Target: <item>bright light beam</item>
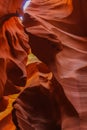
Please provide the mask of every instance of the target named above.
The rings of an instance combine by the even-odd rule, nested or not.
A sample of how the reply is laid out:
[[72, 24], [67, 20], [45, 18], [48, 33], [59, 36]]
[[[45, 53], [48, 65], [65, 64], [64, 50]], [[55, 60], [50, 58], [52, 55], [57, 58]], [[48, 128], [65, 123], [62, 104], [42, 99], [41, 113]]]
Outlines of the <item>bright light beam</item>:
[[23, 8], [23, 10], [25, 10], [29, 4], [31, 0], [28, 0], [25, 4]]

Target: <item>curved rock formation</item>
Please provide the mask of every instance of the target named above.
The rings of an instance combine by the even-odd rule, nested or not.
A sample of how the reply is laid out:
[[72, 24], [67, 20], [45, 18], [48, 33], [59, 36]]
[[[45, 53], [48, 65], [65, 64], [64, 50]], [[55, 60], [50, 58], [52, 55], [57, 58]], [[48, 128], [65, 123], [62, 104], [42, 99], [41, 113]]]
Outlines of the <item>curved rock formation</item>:
[[[82, 1], [76, 0], [32, 0], [30, 4], [25, 11], [24, 20], [23, 22], [25, 26], [26, 30], [30, 37], [30, 45], [32, 49], [32, 51], [37, 57], [48, 65], [54, 74], [56, 78], [60, 83], [61, 84], [66, 96], [73, 106], [77, 112], [79, 117], [77, 121], [74, 115], [70, 117], [68, 121], [72, 123], [67, 124], [68, 120], [68, 114], [67, 117], [63, 119], [62, 124], [62, 129], [66, 130], [67, 129], [71, 130], [73, 129], [77, 130], [81, 129], [82, 130], [86, 130], [87, 128], [87, 78], [86, 80], [87, 74], [87, 26], [86, 21], [87, 23], [87, 12], [86, 14], [87, 1], [85, 0], [80, 0]], [[73, 122], [75, 123], [73, 126]]]
[[7, 79], [15, 85], [22, 86], [24, 86], [26, 82], [26, 68], [27, 56], [29, 52], [30, 46], [29, 48], [28, 42], [29, 40], [27, 35], [25, 34], [23, 26], [19, 18], [18, 17], [20, 10], [22, 10], [23, 2], [27, 1], [25, 0], [16, 0], [18, 1], [10, 0], [2, 0], [4, 1], [0, 1], [0, 98], [4, 97], [3, 96], [4, 90], [6, 86], [5, 83], [6, 85]]
[[[14, 109], [13, 110], [12, 115], [14, 124], [15, 124], [17, 129], [20, 130], [27, 130], [25, 129], [33, 130], [37, 129], [38, 130], [61, 130], [60, 121], [60, 112], [58, 104], [58, 102], [55, 97], [56, 97], [54, 93], [53, 94], [53, 90], [56, 91], [53, 87], [54, 85], [54, 83], [51, 85], [52, 74], [46, 65], [42, 63], [35, 62], [28, 65], [28, 77], [30, 81], [30, 82], [28, 81], [27, 85], [23, 91], [20, 94], [17, 99], [13, 104]], [[56, 86], [55, 87], [56, 89]]]
[[[12, 114], [14, 124], [15, 124], [18, 130], [25, 129], [32, 129], [51, 130], [61, 130], [61, 121], [64, 126], [71, 125], [73, 124], [73, 127], [77, 121], [78, 124], [78, 114], [75, 109], [72, 105], [68, 100], [65, 95], [63, 90], [61, 86], [57, 81], [48, 68], [45, 64], [36, 62], [34, 63], [32, 63], [27, 66], [28, 73], [28, 77], [29, 79], [25, 88], [20, 94], [17, 99], [13, 104], [14, 109], [13, 110], [13, 116]], [[72, 122], [69, 122], [69, 121], [72, 116]], [[68, 119], [67, 117], [68, 115]]]

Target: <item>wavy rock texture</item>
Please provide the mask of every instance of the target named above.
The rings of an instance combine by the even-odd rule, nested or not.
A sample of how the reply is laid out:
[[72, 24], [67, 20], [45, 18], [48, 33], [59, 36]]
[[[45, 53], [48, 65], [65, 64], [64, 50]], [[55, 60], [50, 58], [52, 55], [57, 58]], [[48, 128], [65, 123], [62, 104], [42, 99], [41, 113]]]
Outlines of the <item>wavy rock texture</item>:
[[87, 75], [87, 26], [86, 21], [87, 23], [87, 12], [86, 14], [87, 1], [85, 0], [80, 0], [82, 1], [76, 0], [32, 0], [30, 4], [25, 11], [24, 21], [23, 22], [26, 28], [26, 30], [30, 37], [30, 45], [32, 49], [32, 51], [37, 57], [48, 65], [54, 74], [56, 78], [60, 83], [61, 84], [65, 94], [68, 99], [73, 106], [78, 116], [77, 118], [74, 114], [75, 113], [69, 116], [66, 112], [65, 115], [66, 115], [62, 120], [61, 125], [62, 123], [62, 129], [67, 130], [86, 130], [87, 128]]
[[[4, 0], [0, 2], [0, 16], [3, 16], [7, 14], [8, 15], [13, 14], [11, 13], [16, 13], [20, 14], [20, 13], [22, 10], [24, 3], [28, 0], [15, 0], [17, 1], [11, 0]], [[3, 10], [3, 8], [4, 8], [4, 9]]]
[[22, 8], [23, 2], [26, 2], [22, 0], [15, 1], [13, 0], [2, 0], [4, 1], [0, 1], [0, 98], [2, 98], [6, 87], [6, 90], [8, 85], [7, 84], [9, 80], [10, 84], [11, 85], [16, 86], [24, 86], [26, 82], [27, 75], [26, 74], [26, 68], [27, 56], [29, 53], [30, 48], [28, 44], [28, 42], [29, 40], [27, 35], [25, 34], [23, 26], [19, 18], [17, 17], [19, 12], [22, 12], [20, 11]]
[[59, 130], [61, 129], [60, 122], [60, 111], [58, 105], [58, 104], [55, 98], [55, 94], [53, 92], [54, 89], [52, 84], [52, 87], [51, 84], [52, 74], [45, 64], [37, 62], [36, 62], [28, 65], [28, 76], [29, 80], [27, 84], [25, 89], [21, 92], [17, 99], [13, 104], [14, 108], [12, 113], [13, 117], [14, 124], [16, 125], [17, 129], [22, 129], [24, 130], [29, 129], [33, 130], [37, 129], [40, 130]]

